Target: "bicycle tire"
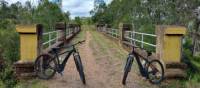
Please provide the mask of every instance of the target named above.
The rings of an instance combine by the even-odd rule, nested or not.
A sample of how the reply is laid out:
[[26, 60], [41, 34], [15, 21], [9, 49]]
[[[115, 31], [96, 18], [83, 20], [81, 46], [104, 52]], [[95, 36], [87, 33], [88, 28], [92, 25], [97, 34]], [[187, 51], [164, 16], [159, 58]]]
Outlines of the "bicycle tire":
[[126, 80], [129, 72], [130, 72], [132, 65], [133, 62], [133, 58], [129, 57], [128, 56], [127, 60], [124, 70], [124, 76], [123, 74], [122, 84], [125, 85], [126, 85]]
[[[35, 62], [34, 68], [35, 70], [35, 72], [38, 78], [42, 79], [47, 80], [51, 78], [55, 75], [56, 71], [56, 70], [52, 68], [56, 68], [55, 67], [51, 68], [47, 66], [49, 66], [49, 61], [50, 63], [52, 60], [53, 64], [57, 65], [56, 64], [56, 60], [52, 58], [53, 57], [48, 54], [43, 54], [39, 56], [38, 56]], [[42, 71], [44, 71], [44, 70], [49, 69], [49, 68], [53, 70], [51, 71], [53, 72], [48, 75]], [[41, 63], [42, 65], [42, 69], [45, 69], [43, 70], [41, 70]], [[41, 60], [43, 60], [42, 64], [41, 61]], [[42, 58], [43, 57], [45, 58]]]
[[[163, 81], [164, 77], [164, 68], [162, 64], [159, 60], [153, 60], [149, 62], [147, 69], [148, 74], [148, 78], [150, 82], [150, 83], [155, 84], [159, 84]], [[152, 72], [149, 72], [149, 70], [150, 68], [148, 67], [152, 67], [153, 63], [158, 63], [159, 67], [160, 65], [161, 72], [161, 76], [159, 80], [157, 80], [153, 81], [150, 77], [150, 73], [154, 74], [152, 70]], [[157, 68], [157, 67], [156, 66], [156, 68]]]
[[77, 56], [74, 56], [74, 58], [77, 70], [79, 72], [80, 78], [83, 84], [85, 85], [86, 83], [85, 76], [84, 72], [83, 67], [80, 56], [79, 55], [75, 55]]

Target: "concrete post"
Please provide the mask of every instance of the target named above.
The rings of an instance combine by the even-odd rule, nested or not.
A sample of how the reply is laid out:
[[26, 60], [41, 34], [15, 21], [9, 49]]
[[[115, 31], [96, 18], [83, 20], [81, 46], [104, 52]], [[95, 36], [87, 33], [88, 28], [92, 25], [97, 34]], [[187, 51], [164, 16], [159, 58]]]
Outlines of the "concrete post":
[[186, 33], [186, 29], [185, 27], [175, 26], [157, 26], [156, 29], [157, 40], [156, 44], [157, 42], [156, 52], [159, 56], [159, 58], [161, 58], [165, 63], [176, 62], [180, 62], [181, 60], [182, 44], [182, 38], [185, 33]]
[[58, 22], [60, 23], [56, 23], [55, 28], [57, 30], [59, 30], [58, 35], [58, 41], [56, 42], [65, 41], [66, 31], [66, 23], [64, 22]]
[[129, 31], [132, 30], [132, 25], [130, 24], [124, 24], [120, 23], [119, 27], [121, 34], [120, 32], [121, 41], [126, 41], [125, 36], [125, 31]]
[[186, 64], [182, 63], [181, 64], [182, 50], [182, 39], [184, 34], [186, 34], [186, 29], [185, 27], [177, 26], [169, 26], [165, 25], [163, 26], [157, 26], [156, 29], [157, 41], [156, 51], [157, 57], [163, 61], [164, 62], [165, 70], [165, 77], [168, 78], [177, 78], [177, 77], [181, 78], [186, 77], [186, 75], [185, 68], [187, 67]]
[[43, 29], [42, 25], [38, 24], [39, 25], [18, 25], [17, 24], [16, 29], [19, 34], [20, 40], [20, 60], [15, 63], [14, 66], [16, 75], [20, 78], [32, 77], [34, 74], [33, 75], [34, 69], [34, 62], [37, 56], [41, 53], [42, 49], [42, 29]]

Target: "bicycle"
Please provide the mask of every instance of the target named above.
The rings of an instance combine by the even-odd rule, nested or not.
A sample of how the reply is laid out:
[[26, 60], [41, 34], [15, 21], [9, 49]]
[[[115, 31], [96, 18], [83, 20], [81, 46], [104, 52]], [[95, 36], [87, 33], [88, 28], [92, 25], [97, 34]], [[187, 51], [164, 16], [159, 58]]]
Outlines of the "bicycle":
[[[47, 54], [43, 54], [39, 56], [38, 56], [35, 62], [35, 70], [36, 74], [40, 79], [44, 79], [47, 80], [51, 78], [55, 75], [56, 72], [60, 73], [62, 76], [62, 73], [64, 70], [66, 64], [70, 56], [73, 54], [74, 59], [76, 66], [77, 71], [79, 72], [80, 78], [84, 85], [85, 83], [86, 85], [85, 77], [82, 64], [81, 58], [79, 54], [78, 49], [75, 48], [76, 45], [81, 44], [86, 41], [84, 40], [85, 41], [80, 41], [72, 45], [68, 46], [52, 48], [52, 52], [50, 53], [53, 55]], [[62, 55], [66, 53], [68, 53], [65, 57], [63, 61], [60, 61], [59, 59], [59, 55]], [[72, 48], [72, 49], [62, 52], [63, 53], [58, 53], [59, 50], [65, 48]]]
[[[152, 54], [151, 52], [146, 52], [148, 53], [147, 58], [144, 57], [139, 54], [135, 51], [135, 48], [139, 48], [135, 46], [134, 45], [130, 54], [129, 54], [127, 59], [126, 64], [124, 68], [124, 73], [122, 81], [123, 86], [124, 85], [126, 84], [126, 80], [129, 72], [131, 71], [131, 69], [134, 59], [135, 58], [139, 68], [140, 74], [144, 77], [150, 81], [150, 83], [154, 84], [158, 84], [162, 82], [164, 78], [164, 69], [163, 65], [160, 61], [155, 59], [151, 60], [149, 60], [149, 56], [153, 55]], [[142, 60], [144, 60], [145, 63], [143, 65], [141, 61]]]

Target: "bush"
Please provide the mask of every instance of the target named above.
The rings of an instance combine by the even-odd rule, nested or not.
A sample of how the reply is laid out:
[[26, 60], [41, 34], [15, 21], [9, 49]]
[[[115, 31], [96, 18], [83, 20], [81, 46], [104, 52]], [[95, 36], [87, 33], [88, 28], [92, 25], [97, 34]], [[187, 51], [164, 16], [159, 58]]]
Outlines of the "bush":
[[14, 75], [13, 68], [12, 70], [12, 66], [7, 64], [4, 69], [0, 74], [0, 84], [3, 84], [4, 87], [9, 88], [13, 88], [17, 83], [17, 81]]
[[0, 67], [4, 67], [0, 70], [2, 70], [0, 73], [0, 87], [2, 88], [6, 87], [7, 88], [12, 88], [17, 84], [17, 80], [15, 78], [12, 66], [13, 62], [17, 61], [19, 58], [19, 51], [18, 53], [19, 45], [18, 33], [17, 33], [14, 28], [11, 29], [0, 29], [0, 48], [1, 52], [0, 53], [0, 57], [1, 61], [5, 62], [3, 63], [4, 66], [0, 65], [2, 66]]
[[1, 55], [3, 57], [0, 57], [1, 58], [3, 58], [6, 62], [7, 63], [11, 63], [17, 61], [19, 57], [19, 51], [18, 53], [19, 49], [19, 39], [18, 34], [14, 29], [15, 28], [11, 29], [7, 30], [9, 29], [0, 29], [0, 43], [1, 41], [0, 48], [2, 52]]

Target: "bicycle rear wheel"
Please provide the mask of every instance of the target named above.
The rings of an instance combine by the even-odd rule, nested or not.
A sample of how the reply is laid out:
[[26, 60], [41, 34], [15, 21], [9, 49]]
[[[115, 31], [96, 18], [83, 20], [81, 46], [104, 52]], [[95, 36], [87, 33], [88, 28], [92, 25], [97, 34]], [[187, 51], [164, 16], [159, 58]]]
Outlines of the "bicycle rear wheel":
[[81, 81], [84, 83], [82, 84], [86, 84], [85, 75], [83, 69], [83, 67], [81, 59], [79, 55], [75, 55], [77, 56], [74, 56], [74, 60], [75, 60], [76, 67], [79, 73]]
[[56, 69], [56, 60], [54, 58], [47, 54], [43, 54], [39, 56], [38, 56], [35, 62], [35, 68], [34, 66], [36, 74], [40, 79], [43, 79], [47, 80], [51, 78], [55, 75], [56, 71], [55, 67]]
[[158, 84], [162, 82], [164, 78], [164, 68], [162, 64], [159, 60], [151, 60], [153, 61], [149, 61], [151, 62], [149, 63], [147, 68], [148, 76], [149, 81], [154, 84]]
[[126, 80], [129, 72], [130, 72], [132, 66], [133, 60], [133, 58], [129, 56], [127, 59], [127, 61], [124, 69], [124, 73], [122, 81], [122, 84], [125, 85], [126, 84]]

